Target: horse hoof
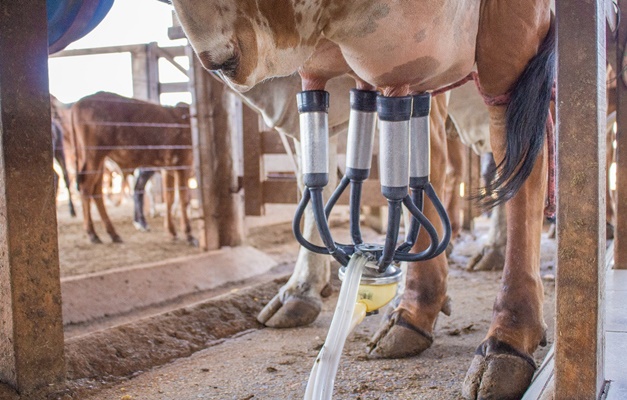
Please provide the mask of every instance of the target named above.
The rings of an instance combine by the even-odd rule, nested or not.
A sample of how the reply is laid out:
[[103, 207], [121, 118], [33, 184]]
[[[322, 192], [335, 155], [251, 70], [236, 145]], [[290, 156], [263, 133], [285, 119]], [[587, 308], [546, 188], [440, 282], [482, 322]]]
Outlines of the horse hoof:
[[320, 313], [322, 306], [321, 299], [299, 295], [291, 295], [282, 301], [279, 293], [262, 309], [257, 318], [258, 321], [266, 326], [274, 328], [290, 328], [308, 325], [312, 323]]
[[482, 252], [476, 255], [469, 260], [467, 267], [467, 271], [495, 271], [502, 270], [504, 266], [505, 262], [505, 258], [502, 252], [492, 247], [485, 247]]
[[123, 243], [123, 241], [121, 237], [117, 235], [112, 237], [112, 242], [115, 243]]
[[499, 400], [520, 399], [527, 389], [531, 382], [535, 369], [530, 365], [529, 361], [516, 355], [508, 354], [490, 354], [486, 356], [478, 354], [475, 355], [465, 378], [462, 389], [462, 395], [464, 399], [471, 400], [479, 399], [484, 400]]
[[98, 236], [94, 235], [92, 236], [90, 236], [90, 242], [93, 244], [102, 244], [102, 242], [100, 238]]
[[368, 356], [371, 358], [404, 358], [414, 356], [421, 353], [432, 345], [433, 339], [432, 335], [412, 325], [399, 315], [400, 313], [395, 311], [387, 322], [377, 332], [368, 346], [369, 348]]

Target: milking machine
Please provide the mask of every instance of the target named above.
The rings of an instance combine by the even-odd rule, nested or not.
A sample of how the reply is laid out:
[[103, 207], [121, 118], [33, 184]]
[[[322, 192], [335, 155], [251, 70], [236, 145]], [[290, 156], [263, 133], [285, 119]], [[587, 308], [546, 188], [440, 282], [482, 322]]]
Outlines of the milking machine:
[[[348, 133], [346, 173], [325, 206], [322, 193], [328, 182], [328, 118], [329, 94], [325, 91], [302, 91], [297, 96], [300, 119], [303, 179], [305, 188], [293, 222], [294, 233], [299, 243], [312, 252], [331, 255], [341, 264], [340, 275], [343, 281], [336, 309], [326, 341], [317, 358], [307, 386], [305, 399], [330, 399], [337, 368], [346, 337], [367, 313], [375, 312], [394, 298], [401, 275], [398, 263], [428, 260], [442, 253], [446, 248], [451, 236], [450, 221], [429, 180], [430, 159], [429, 115], [431, 98], [430, 94], [400, 97], [384, 97], [373, 91], [353, 89], [350, 94], [351, 107]], [[377, 115], [379, 120], [379, 146], [381, 191], [388, 203], [388, 229], [384, 244], [363, 243], [360, 227], [360, 203], [363, 183], [370, 174], [375, 127]], [[350, 233], [352, 244], [337, 243], [333, 238], [328, 223], [328, 217], [341, 195], [349, 187]], [[312, 208], [315, 222], [324, 246], [315, 245], [304, 238], [300, 229], [304, 211], [309, 204]], [[445, 233], [441, 241], [434, 226], [422, 213], [425, 197], [433, 204]], [[403, 204], [412, 217], [403, 242], [397, 246]], [[411, 252], [422, 228], [429, 238], [429, 245], [418, 252]]]

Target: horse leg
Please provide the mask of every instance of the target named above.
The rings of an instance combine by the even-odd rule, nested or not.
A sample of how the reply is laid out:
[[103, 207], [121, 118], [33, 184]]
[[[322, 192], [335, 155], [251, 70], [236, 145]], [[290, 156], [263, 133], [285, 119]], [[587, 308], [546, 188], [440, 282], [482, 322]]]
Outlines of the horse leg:
[[145, 188], [148, 181], [154, 174], [155, 170], [146, 170], [139, 168], [139, 175], [135, 183], [133, 192], [134, 208], [134, 217], [133, 224], [137, 230], [145, 232], [150, 230], [146, 221], [144, 213], [144, 198]]
[[191, 170], [179, 170], [177, 173], [177, 181], [176, 183], [178, 188], [180, 209], [181, 213], [181, 227], [186, 237], [187, 243], [194, 247], [199, 247], [199, 242], [192, 234], [192, 230], [187, 211], [190, 200], [190, 193], [188, 187], [188, 180]]
[[162, 170], [163, 183], [164, 189], [164, 193], [166, 205], [166, 214], [164, 220], [164, 226], [167, 232], [169, 232], [173, 240], [177, 240], [177, 234], [174, 225], [172, 221], [172, 207], [174, 200], [175, 193], [174, 192], [175, 179], [172, 172], [164, 170]]
[[[405, 288], [399, 305], [381, 325], [371, 341], [369, 356], [376, 358], [401, 358], [419, 354], [431, 346], [433, 339], [433, 332], [438, 315], [442, 311], [449, 314], [449, 300], [446, 294], [448, 269], [446, 254], [443, 253], [432, 259], [416, 263], [408, 263]], [[442, 95], [433, 98], [430, 118], [431, 132], [431, 182], [440, 199], [444, 192], [447, 156], [446, 141], [444, 126], [446, 115], [446, 104]], [[424, 214], [430, 221], [439, 221], [439, 217], [431, 202], [426, 199], [424, 207]], [[423, 228], [413, 249], [416, 253], [426, 248], [429, 244], [429, 240]], [[436, 222], [434, 226], [438, 229], [438, 237], [443, 237], [443, 227]]]
[[[258, 321], [270, 327], [279, 328], [288, 328], [306, 325], [312, 323], [320, 313], [322, 305], [321, 297], [330, 295], [329, 281], [330, 277], [330, 256], [313, 253], [301, 247], [298, 256], [293, 273], [287, 283], [280, 289], [278, 294], [265, 306], [257, 317]], [[319, 237], [311, 208], [309, 205], [305, 211], [303, 235], [306, 239], [315, 244], [323, 245]], [[329, 144], [329, 171], [337, 171], [337, 138], [332, 137]], [[324, 189], [325, 201], [329, 198], [337, 183], [337, 177], [335, 173], [329, 173], [329, 184]], [[303, 185], [301, 174], [297, 173], [299, 185], [302, 189]], [[300, 146], [297, 142], [296, 147], [300, 162]]]
[[[465, 399], [512, 399], [522, 397], [530, 382], [536, 367], [532, 357], [533, 352], [544, 341], [545, 329], [542, 306], [544, 294], [540, 272], [540, 241], [542, 229], [547, 167], [546, 153], [540, 145], [535, 160], [528, 157], [529, 153], [515, 143], [529, 144], [542, 143], [553, 75], [554, 36], [550, 29], [550, 14], [548, 1], [503, 2], [496, 0], [484, 0], [478, 37], [477, 63], [483, 91], [490, 96], [498, 96], [507, 92], [516, 84], [509, 106], [489, 106], [491, 143], [496, 163], [500, 164], [506, 154], [516, 160], [522, 155], [527, 162], [524, 166], [516, 165], [516, 172], [527, 171], [529, 175], [520, 188], [506, 205], [507, 215], [507, 236], [514, 239], [507, 246], [501, 288], [495, 300], [491, 325], [485, 339], [479, 346], [464, 381], [462, 393]], [[523, 114], [517, 124], [511, 119], [506, 122], [506, 108], [510, 108], [513, 116]], [[511, 135], [524, 135], [516, 139]]]

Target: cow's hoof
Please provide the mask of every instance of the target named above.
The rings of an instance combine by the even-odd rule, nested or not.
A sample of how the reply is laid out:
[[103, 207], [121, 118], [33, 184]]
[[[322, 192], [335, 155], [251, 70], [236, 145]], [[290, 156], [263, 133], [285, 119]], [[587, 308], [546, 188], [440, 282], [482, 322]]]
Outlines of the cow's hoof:
[[433, 342], [433, 336], [419, 328], [412, 325], [403, 318], [398, 311], [394, 311], [391, 316], [383, 326], [377, 332], [368, 346], [369, 348], [368, 356], [371, 358], [403, 358], [418, 355], [431, 346]]
[[276, 328], [290, 328], [308, 325], [315, 321], [320, 312], [323, 304], [319, 298], [300, 295], [289, 295], [282, 301], [280, 292], [262, 309], [257, 318], [259, 322], [269, 327]]
[[468, 263], [467, 268], [468, 271], [495, 271], [504, 269], [505, 259], [503, 252], [491, 246], [487, 246], [479, 253], [471, 258]]
[[199, 246], [199, 241], [191, 235], [187, 237], [187, 242], [189, 246], [198, 248]]
[[454, 245], [452, 239], [448, 244], [446, 248], [445, 253], [448, 259], [452, 253], [454, 249]]
[[149, 232], [150, 230], [148, 225], [141, 222], [135, 221], [133, 221], [133, 225], [136, 229], [137, 230], [141, 232]]
[[606, 240], [610, 240], [614, 239], [614, 226], [610, 223], [606, 223]]
[[[530, 358], [520, 355], [515, 351], [500, 353], [483, 354], [478, 350], [465, 377], [462, 389], [464, 399], [473, 400], [477, 399], [486, 400], [498, 400], [521, 399], [531, 382], [536, 367]], [[505, 347], [509, 345], [501, 344]]]
[[98, 236], [94, 235], [90, 235], [90, 242], [93, 244], [102, 244], [102, 242], [100, 238]]
[[114, 235], [116, 236], [112, 236], [112, 242], [115, 243], [123, 243], [123, 242], [122, 238], [118, 235]]

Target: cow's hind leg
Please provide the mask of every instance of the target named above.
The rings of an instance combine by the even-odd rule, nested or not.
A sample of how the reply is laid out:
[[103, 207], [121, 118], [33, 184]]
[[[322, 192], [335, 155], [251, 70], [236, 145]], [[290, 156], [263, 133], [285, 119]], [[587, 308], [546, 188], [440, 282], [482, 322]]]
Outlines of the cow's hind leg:
[[83, 226], [91, 242], [95, 244], [101, 244], [102, 242], [96, 233], [91, 215], [91, 199], [95, 197], [96, 185], [102, 182], [101, 180], [97, 179], [97, 174], [86, 174], [84, 171], [88, 170], [88, 168], [84, 168], [78, 172], [77, 178], [81, 199], [83, 215]]
[[176, 184], [178, 188], [180, 209], [181, 211], [181, 227], [186, 237], [187, 242], [190, 246], [197, 247], [199, 246], [199, 242], [192, 234], [192, 230], [187, 211], [190, 200], [190, 194], [188, 188], [188, 180], [191, 170], [181, 170], [177, 172], [177, 179]]
[[94, 201], [99, 212], [102, 221], [105, 225], [106, 230], [109, 235], [114, 243], [123, 243], [122, 239], [117, 233], [107, 213], [102, 192], [102, 180], [98, 178], [95, 190]]
[[490, 218], [490, 223], [487, 241], [481, 250], [476, 254], [470, 258], [467, 267], [468, 271], [494, 271], [503, 269], [505, 261], [505, 255], [507, 240], [507, 228], [506, 209], [504, 205], [500, 204], [493, 208]]
[[150, 230], [145, 218], [144, 207], [144, 197], [146, 185], [150, 178], [154, 175], [155, 171], [151, 169], [148, 170], [140, 168], [139, 171], [139, 175], [136, 181], [133, 192], [134, 208], [134, 217], [133, 224], [138, 231], [147, 232]]
[[162, 174], [163, 180], [165, 201], [166, 205], [166, 211], [164, 221], [164, 226], [166, 231], [169, 232], [173, 240], [177, 240], [177, 235], [176, 230], [172, 221], [172, 208], [174, 202], [175, 192], [175, 178], [172, 171], [162, 170]]
[[[268, 326], [278, 328], [288, 328], [306, 325], [312, 323], [320, 313], [322, 305], [321, 297], [330, 295], [329, 281], [330, 277], [330, 256], [313, 253], [301, 247], [295, 266], [294, 271], [289, 280], [279, 291], [277, 295], [265, 306], [258, 316], [258, 321]], [[315, 244], [322, 245], [315, 224], [313, 214], [309, 206], [305, 211], [303, 235], [306, 239]], [[329, 148], [330, 171], [337, 171], [336, 164], [337, 140], [331, 137]], [[325, 199], [328, 199], [336, 185], [337, 181], [336, 173], [329, 175], [329, 182], [324, 191]], [[299, 185], [303, 185], [299, 174]], [[296, 150], [301, 147], [297, 143]]]
[[[495, 300], [491, 325], [486, 337], [477, 350], [464, 382], [462, 393], [466, 399], [519, 399], [527, 388], [536, 369], [532, 354], [544, 339], [545, 329], [542, 310], [543, 290], [540, 274], [540, 242], [546, 184], [546, 158], [542, 145], [554, 75], [554, 32], [549, 32], [550, 18], [548, 1], [503, 2], [498, 0], [483, 0], [478, 40], [477, 63], [483, 91], [492, 96], [501, 95], [514, 88], [509, 106], [489, 106], [491, 143], [497, 165], [507, 156], [512, 162], [506, 165], [507, 171], [496, 176], [503, 185], [496, 188], [498, 195], [513, 195], [507, 204], [507, 235], [510, 239], [507, 247], [501, 288]], [[530, 174], [515, 195], [512, 187], [522, 172]]]

